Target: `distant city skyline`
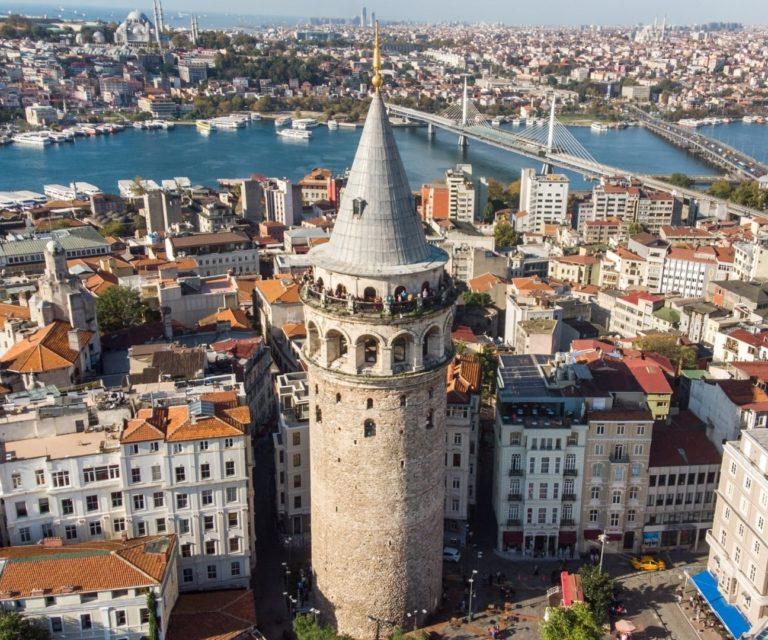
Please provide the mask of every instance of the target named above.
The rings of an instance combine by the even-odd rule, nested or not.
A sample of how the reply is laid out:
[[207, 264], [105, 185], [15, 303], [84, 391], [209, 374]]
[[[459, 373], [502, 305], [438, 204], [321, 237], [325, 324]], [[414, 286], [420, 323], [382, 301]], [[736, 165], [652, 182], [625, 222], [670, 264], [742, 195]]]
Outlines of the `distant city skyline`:
[[[668, 25], [687, 25], [714, 22], [740, 22], [746, 24], [764, 24], [768, 22], [758, 0], [735, 0], [727, 5], [713, 0], [681, 0], [673, 5], [666, 0], [650, 0], [630, 6], [610, 0], [591, 0], [585, 3], [574, 3], [570, 0], [550, 0], [545, 9], [540, 5], [517, 5], [513, 7], [494, 0], [478, 0], [470, 6], [465, 3], [449, 3], [427, 0], [416, 5], [406, 0], [390, 0], [379, 4], [358, 2], [354, 0], [327, 0], [320, 4], [306, 0], [289, 0], [285, 2], [266, 2], [256, 7], [248, 0], [233, 0], [227, 5], [232, 14], [285, 17], [298, 19], [311, 17], [352, 18], [359, 16], [364, 5], [369, 12], [374, 11], [382, 20], [443, 22], [450, 21], [477, 22], [502, 22], [509, 25], [630, 25], [653, 22], [655, 16], [660, 21], [666, 16]], [[151, 0], [120, 0], [116, 2], [105, 0], [61, 0], [52, 4], [23, 0], [18, 0], [4, 7], [3, 12], [20, 7], [62, 6], [68, 8], [139, 9], [150, 15], [152, 7]], [[167, 0], [163, 3], [167, 10], [204, 13], [213, 7], [207, 0]]]

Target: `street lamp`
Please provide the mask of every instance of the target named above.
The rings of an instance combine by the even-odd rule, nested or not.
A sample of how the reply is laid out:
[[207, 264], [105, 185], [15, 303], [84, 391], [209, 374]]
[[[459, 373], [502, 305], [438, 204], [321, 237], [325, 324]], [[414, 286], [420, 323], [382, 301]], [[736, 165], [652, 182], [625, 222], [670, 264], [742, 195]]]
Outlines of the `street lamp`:
[[428, 610], [424, 609], [416, 609], [411, 612], [407, 612], [406, 615], [409, 618], [413, 617], [413, 630], [415, 631], [417, 627], [417, 617], [419, 613], [426, 615]]
[[483, 552], [482, 551], [478, 551], [477, 554], [477, 558], [476, 569], [479, 570], [480, 560], [481, 560], [483, 556]]
[[314, 607], [309, 609], [310, 613], [312, 613], [314, 618], [314, 623], [317, 624], [317, 617], [320, 613], [320, 611]]
[[601, 549], [599, 565], [599, 572], [602, 573], [602, 570], [604, 554], [605, 544], [608, 538], [606, 534], [604, 533], [598, 535], [598, 539], [601, 543]]
[[472, 610], [472, 606], [474, 591], [473, 587], [474, 585], [475, 576], [478, 574], [478, 570], [472, 570], [472, 576], [468, 581], [470, 585], [469, 599], [468, 608], [468, 621], [471, 622], [473, 618]]

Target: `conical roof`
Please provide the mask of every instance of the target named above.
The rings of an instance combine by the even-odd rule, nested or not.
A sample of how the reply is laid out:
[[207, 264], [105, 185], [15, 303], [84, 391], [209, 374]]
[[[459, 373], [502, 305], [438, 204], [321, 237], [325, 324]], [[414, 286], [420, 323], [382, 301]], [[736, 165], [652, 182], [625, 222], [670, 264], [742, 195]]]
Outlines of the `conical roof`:
[[446, 263], [447, 257], [444, 251], [428, 243], [416, 210], [413, 197], [380, 94], [375, 93], [371, 103], [355, 157], [341, 201], [338, 215], [329, 242], [315, 248], [309, 255], [315, 265], [335, 271], [353, 275], [383, 275], [425, 270], [437, 262]]

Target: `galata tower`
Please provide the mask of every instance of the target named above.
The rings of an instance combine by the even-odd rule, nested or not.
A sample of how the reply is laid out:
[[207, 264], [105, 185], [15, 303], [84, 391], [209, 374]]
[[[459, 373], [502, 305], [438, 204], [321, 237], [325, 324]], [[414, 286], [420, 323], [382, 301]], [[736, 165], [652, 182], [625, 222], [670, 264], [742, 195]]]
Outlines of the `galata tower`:
[[307, 335], [303, 356], [307, 364], [311, 399], [310, 445], [311, 471], [312, 564], [323, 620], [335, 624], [339, 632], [360, 639], [384, 638], [396, 626], [406, 625], [408, 611], [435, 610], [442, 595], [446, 366], [452, 355], [451, 330], [454, 294], [444, 268], [448, 258], [445, 252], [427, 242], [379, 90], [381, 82], [377, 26], [373, 83], [375, 90], [330, 240], [309, 253], [313, 271], [302, 289]]

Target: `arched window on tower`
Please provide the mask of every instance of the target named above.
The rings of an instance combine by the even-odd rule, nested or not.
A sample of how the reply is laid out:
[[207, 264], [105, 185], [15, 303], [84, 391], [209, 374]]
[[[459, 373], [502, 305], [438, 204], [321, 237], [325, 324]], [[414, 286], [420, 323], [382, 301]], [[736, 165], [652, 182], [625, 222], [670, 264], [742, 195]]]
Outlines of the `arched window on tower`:
[[336, 393], [335, 399], [336, 401], [336, 403], [340, 403], [342, 398], [340, 393]]
[[370, 302], [376, 300], [377, 296], [377, 290], [373, 287], [367, 287], [364, 289], [363, 296], [364, 300]]
[[433, 410], [429, 410], [426, 421], [426, 428], [431, 430], [434, 426], [434, 414]]
[[369, 438], [367, 437], [372, 437], [376, 435], [376, 426], [375, 422], [371, 419], [366, 419], [364, 422], [364, 437]]
[[372, 398], [368, 398], [366, 402], [366, 408], [368, 409], [372, 409], [374, 405], [374, 402]]

